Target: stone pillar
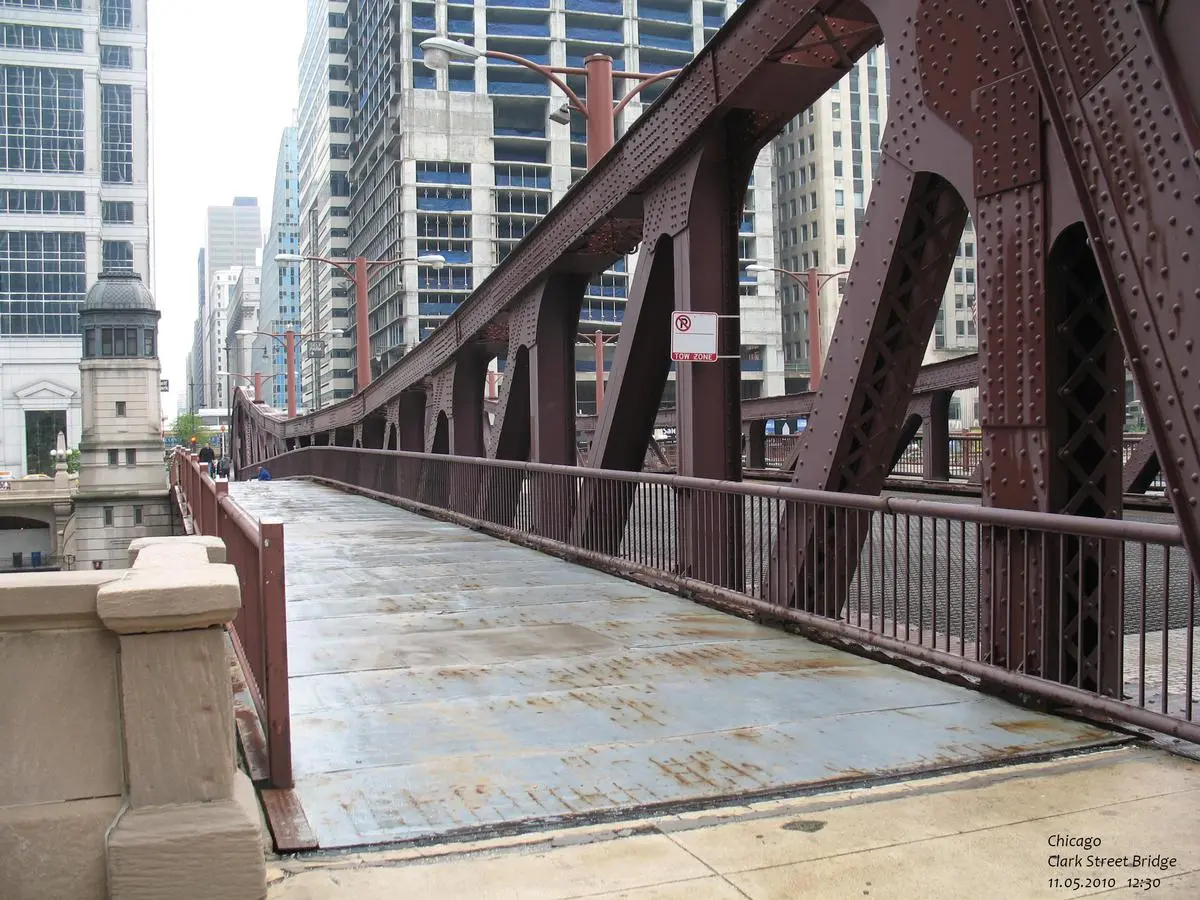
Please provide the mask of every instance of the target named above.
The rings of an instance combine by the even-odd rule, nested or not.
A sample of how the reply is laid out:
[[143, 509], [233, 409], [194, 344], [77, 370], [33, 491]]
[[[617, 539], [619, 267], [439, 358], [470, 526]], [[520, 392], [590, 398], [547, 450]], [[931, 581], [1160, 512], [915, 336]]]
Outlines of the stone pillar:
[[240, 609], [239, 582], [233, 566], [223, 564], [223, 546], [213, 538], [166, 538], [137, 541], [130, 551], [132, 568], [122, 579], [105, 584], [97, 593], [97, 613], [106, 627], [119, 635], [120, 704], [127, 785], [126, 806], [107, 836], [108, 886], [112, 900], [189, 900], [197, 897], [245, 900], [265, 897], [265, 869], [261, 834], [252, 786], [236, 768], [231, 684], [223, 630]]

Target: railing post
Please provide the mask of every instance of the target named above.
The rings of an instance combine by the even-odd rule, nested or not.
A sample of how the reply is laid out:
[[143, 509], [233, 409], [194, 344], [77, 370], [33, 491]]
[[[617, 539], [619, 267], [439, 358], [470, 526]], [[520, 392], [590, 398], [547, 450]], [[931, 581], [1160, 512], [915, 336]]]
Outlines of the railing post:
[[285, 583], [284, 526], [280, 520], [266, 519], [259, 522], [260, 540], [259, 560], [260, 600], [263, 618], [262, 634], [265, 652], [265, 683], [262, 687], [269, 722], [263, 723], [268, 733], [268, 757], [271, 787], [281, 789], [293, 787], [290, 728], [290, 702], [288, 678], [287, 625]]

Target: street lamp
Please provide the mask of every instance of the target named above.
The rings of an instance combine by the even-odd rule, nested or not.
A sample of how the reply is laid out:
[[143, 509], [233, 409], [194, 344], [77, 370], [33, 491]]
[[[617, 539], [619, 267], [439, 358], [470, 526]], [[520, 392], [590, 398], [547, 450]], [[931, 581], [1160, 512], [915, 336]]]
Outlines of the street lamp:
[[808, 323], [810, 354], [810, 390], [816, 390], [820, 382], [823, 354], [821, 346], [820, 323], [820, 290], [829, 279], [843, 275], [848, 275], [848, 270], [830, 273], [819, 273], [816, 268], [810, 268], [803, 272], [799, 272], [777, 267], [754, 264], [749, 264], [745, 270], [751, 273], [762, 273], [771, 272], [786, 275], [805, 288], [808, 301]]
[[[322, 338], [327, 333], [317, 332], [299, 333], [289, 327], [283, 334], [271, 333], [257, 330], [241, 329], [234, 333], [239, 336], [255, 335], [264, 336], [284, 343], [287, 365], [287, 391], [288, 417], [293, 419], [296, 415], [296, 360], [297, 338], [304, 339]], [[335, 337], [339, 336], [343, 333], [341, 329], [332, 329], [327, 335]]]
[[[637, 94], [649, 85], [679, 74], [682, 69], [673, 69], [654, 74], [613, 70], [613, 57], [603, 54], [593, 54], [584, 59], [584, 67], [546, 66], [517, 55], [495, 50], [484, 51], [462, 42], [439, 36], [427, 39], [420, 44], [425, 66], [434, 71], [448, 70], [451, 58], [470, 61], [482, 57], [507, 61], [535, 71], [556, 85], [567, 97], [567, 105], [548, 116], [553, 121], [564, 124], [569, 122], [569, 109], [573, 108], [584, 116], [586, 127], [587, 167], [592, 168], [615, 144], [615, 120]], [[586, 101], [578, 96], [566, 83], [561, 75], [581, 75], [586, 77]], [[613, 78], [627, 79], [639, 82], [614, 106]]]
[[439, 270], [445, 266], [447, 260], [440, 254], [420, 255], [416, 257], [370, 260], [362, 256], [351, 259], [338, 260], [312, 255], [281, 253], [274, 258], [277, 263], [312, 261], [323, 262], [337, 269], [355, 285], [356, 295], [355, 309], [356, 329], [356, 369], [357, 391], [361, 392], [370, 384], [371, 376], [368, 318], [368, 280], [373, 271], [405, 263], [415, 263]]
[[[245, 379], [253, 384], [254, 390], [255, 400], [262, 400], [262, 373], [258, 372], [248, 374], [229, 371], [219, 371], [215, 373], [219, 377], [233, 377]], [[241, 332], [235, 332], [235, 334], [241, 334]]]

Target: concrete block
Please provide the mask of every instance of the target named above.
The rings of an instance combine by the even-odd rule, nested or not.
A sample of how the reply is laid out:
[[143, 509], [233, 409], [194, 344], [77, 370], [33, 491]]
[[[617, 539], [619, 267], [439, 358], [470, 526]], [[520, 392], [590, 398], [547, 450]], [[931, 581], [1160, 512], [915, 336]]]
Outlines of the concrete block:
[[[198, 536], [146, 537], [136, 539], [129, 545], [129, 567], [134, 567], [138, 559], [140, 551], [145, 548], [158, 545], [179, 546], [199, 546], [206, 549], [209, 563], [222, 564], [226, 562], [226, 554], [224, 542], [220, 538], [208, 536]], [[164, 509], [162, 513], [164, 522], [169, 522], [171, 517], [170, 510]]]
[[[241, 606], [238, 577], [232, 565], [205, 564], [175, 567], [138, 567], [124, 572], [120, 580], [104, 585], [97, 594], [97, 610], [102, 621], [111, 630], [124, 634], [193, 629], [225, 624], [233, 620]], [[146, 549], [139, 553], [140, 558], [153, 551]]]
[[120, 711], [118, 699], [116, 635], [101, 629], [79, 630], [0, 632], [0, 684], [7, 686], [0, 693], [0, 806], [59, 801], [73, 798], [121, 795], [124, 784]]
[[[198, 568], [210, 565], [207, 548], [191, 542], [181, 543], [167, 543], [159, 542], [142, 547], [138, 553], [138, 563], [132, 567], [140, 570], [153, 569]], [[128, 528], [129, 538], [122, 546], [123, 552], [138, 538], [132, 534], [134, 529]]]
[[28, 806], [0, 807], [0, 895], [7, 900], [108, 900], [105, 835], [124, 807], [120, 796]]
[[185, 632], [129, 635], [121, 637], [121, 694], [129, 800], [133, 807], [231, 798], [235, 768], [232, 688], [223, 632], [219, 627]]
[[127, 810], [110, 833], [107, 848], [108, 887], [112, 900], [259, 900], [267, 895], [264, 853], [257, 825], [235, 799], [225, 801]]
[[103, 571], [69, 572], [15, 573], [7, 575], [0, 581], [0, 631], [34, 628], [97, 627], [101, 624], [96, 611], [97, 594], [100, 587], [121, 577], [119, 572]]

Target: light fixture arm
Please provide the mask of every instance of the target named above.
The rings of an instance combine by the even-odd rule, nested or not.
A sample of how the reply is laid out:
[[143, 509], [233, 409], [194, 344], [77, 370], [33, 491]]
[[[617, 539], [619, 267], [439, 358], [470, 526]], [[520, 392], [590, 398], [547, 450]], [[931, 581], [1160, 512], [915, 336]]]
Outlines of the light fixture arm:
[[678, 75], [682, 70], [680, 69], [671, 69], [646, 78], [629, 90], [617, 105], [613, 111], [614, 119], [618, 116], [634, 97], [647, 87], [661, 81]]

